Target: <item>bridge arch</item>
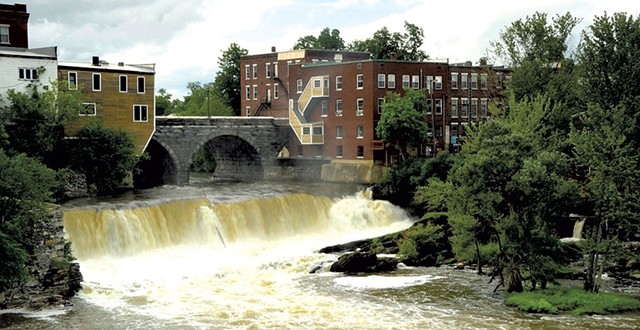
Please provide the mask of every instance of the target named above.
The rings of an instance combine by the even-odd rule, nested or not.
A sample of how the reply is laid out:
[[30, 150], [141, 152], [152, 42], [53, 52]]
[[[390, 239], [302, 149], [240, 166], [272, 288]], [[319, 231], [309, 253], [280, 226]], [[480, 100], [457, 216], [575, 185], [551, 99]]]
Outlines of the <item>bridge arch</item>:
[[207, 148], [215, 157], [217, 165], [213, 177], [238, 180], [257, 180], [264, 179], [279, 171], [279, 166], [276, 159], [279, 151], [288, 143], [288, 127], [275, 122], [272, 117], [156, 117], [156, 131], [146, 151], [151, 155], [142, 168], [143, 177], [150, 177], [144, 187], [165, 184], [175, 184], [180, 185], [189, 183], [189, 172], [196, 153], [202, 148]]

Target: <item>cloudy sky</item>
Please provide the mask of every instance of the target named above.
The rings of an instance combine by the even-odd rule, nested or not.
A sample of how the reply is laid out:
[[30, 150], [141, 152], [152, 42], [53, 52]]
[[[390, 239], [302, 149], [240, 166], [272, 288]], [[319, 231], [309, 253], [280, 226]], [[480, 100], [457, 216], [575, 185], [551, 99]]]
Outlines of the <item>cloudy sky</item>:
[[26, 3], [30, 16], [30, 47], [59, 46], [59, 60], [91, 62], [91, 56], [96, 55], [109, 62], [156, 63], [156, 89], [165, 88], [177, 98], [186, 94], [186, 84], [191, 81], [208, 82], [213, 81], [217, 68], [218, 56], [234, 42], [252, 54], [267, 53], [274, 45], [278, 51], [290, 50], [299, 37], [307, 35], [317, 36], [323, 28], [338, 29], [346, 43], [367, 38], [385, 25], [391, 32], [404, 32], [403, 23], [407, 21], [423, 28], [425, 35], [423, 49], [432, 58], [448, 58], [450, 62], [476, 61], [485, 54], [490, 42], [498, 38], [500, 30], [513, 21], [539, 11], [554, 15], [569, 12], [583, 20], [575, 32], [572, 42], [578, 43], [580, 31], [590, 24], [594, 16], [623, 11], [636, 16], [640, 13], [640, 0], [476, 0], [440, 1], [428, 0], [237, 0], [233, 1], [211, 0], [24, 0], [17, 3]]

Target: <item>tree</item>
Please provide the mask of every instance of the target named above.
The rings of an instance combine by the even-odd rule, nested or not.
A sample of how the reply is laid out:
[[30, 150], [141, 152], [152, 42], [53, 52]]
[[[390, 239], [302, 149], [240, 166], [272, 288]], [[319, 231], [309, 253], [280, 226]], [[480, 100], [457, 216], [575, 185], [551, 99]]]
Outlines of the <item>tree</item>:
[[122, 130], [115, 130], [103, 127], [97, 120], [86, 125], [77, 135], [78, 138], [71, 148], [72, 162], [72, 168], [79, 170], [86, 175], [87, 183], [92, 186], [99, 195], [108, 195], [114, 193], [122, 184], [126, 176], [132, 173], [137, 161], [134, 151], [134, 139], [126, 132]]
[[[640, 121], [640, 85], [631, 82], [640, 80], [640, 67], [636, 64], [640, 62], [640, 19], [624, 13], [616, 13], [610, 17], [606, 13], [602, 16], [596, 16], [593, 23], [583, 34], [578, 57], [581, 69], [581, 80], [584, 90], [583, 98], [587, 101], [595, 104], [606, 110], [624, 104], [625, 116], [638, 122]], [[636, 127], [631, 133], [630, 143], [634, 143], [636, 147], [640, 147], [640, 128]]]
[[27, 93], [17, 92], [9, 90], [7, 94], [8, 101], [2, 110], [10, 120], [10, 124], [6, 128], [8, 135], [8, 153], [13, 154], [24, 153], [42, 161], [50, 167], [57, 168], [66, 161], [60, 158], [63, 154], [64, 128], [65, 124], [75, 119], [83, 109], [80, 91], [68, 91], [57, 87], [65, 82], [54, 82], [52, 88], [43, 91], [40, 82], [34, 82]]
[[428, 58], [425, 52], [419, 49], [423, 45], [424, 34], [423, 29], [415, 25], [405, 21], [404, 25], [406, 32], [402, 33], [397, 32], [392, 33], [385, 27], [375, 32], [372, 37], [364, 40], [354, 40], [347, 48], [352, 51], [371, 52], [373, 59], [390, 59], [395, 54], [397, 60], [410, 61], [422, 61]]
[[403, 160], [408, 156], [409, 149], [417, 147], [427, 139], [427, 126], [425, 120], [426, 97], [421, 90], [406, 89], [404, 97], [397, 93], [388, 93], [386, 97], [386, 103], [383, 105], [381, 118], [376, 127], [376, 132], [380, 138], [384, 140], [387, 145], [397, 150]]
[[[449, 176], [451, 183], [450, 199], [447, 205], [452, 233], [452, 245], [454, 253], [468, 259], [473, 249], [479, 265], [481, 264], [481, 245], [497, 244], [497, 253], [494, 260], [494, 274], [507, 274], [507, 291], [523, 291], [524, 274], [528, 273], [533, 289], [539, 282], [543, 288], [554, 278], [559, 246], [559, 241], [553, 230], [553, 224], [568, 213], [576, 199], [574, 184], [568, 178], [570, 167], [566, 156], [539, 142], [543, 139], [541, 122], [550, 105], [547, 99], [539, 97], [532, 101], [518, 101], [512, 96], [509, 101], [510, 112], [506, 113], [497, 112], [495, 118], [469, 131], [469, 137], [461, 154], [462, 159], [455, 164]], [[436, 185], [432, 188], [440, 188], [444, 185]], [[498, 286], [504, 283], [503, 279]]]
[[[495, 57], [514, 70], [508, 87], [515, 93], [516, 100], [520, 100], [526, 97], [534, 97], [538, 94], [547, 94], [547, 87], [558, 73], [564, 74], [563, 78], [572, 77], [566, 73], [572, 73], [572, 61], [567, 59], [568, 39], [572, 31], [581, 20], [574, 17], [569, 13], [555, 16], [549, 24], [546, 13], [535, 12], [532, 16], [517, 20], [501, 31], [499, 40], [490, 43], [491, 48], [489, 52]], [[568, 87], [578, 85], [574, 82], [562, 85], [554, 83], [557, 87], [565, 87], [565, 93], [571, 91]], [[556, 96], [563, 100], [567, 96], [563, 93]], [[555, 96], [551, 93], [546, 96]]]
[[31, 238], [31, 231], [35, 222], [44, 217], [46, 210], [45, 202], [51, 201], [51, 192], [55, 186], [54, 171], [47, 168], [38, 161], [23, 154], [10, 157], [0, 147], [0, 293], [25, 277], [26, 271], [25, 265], [33, 252], [35, 244]]
[[[221, 100], [224, 106], [231, 108], [233, 115], [240, 115], [241, 100], [240, 81], [241, 70], [240, 69], [240, 58], [248, 54], [248, 50], [240, 47], [237, 43], [232, 43], [227, 50], [222, 52], [222, 56], [218, 58], [218, 64], [219, 70], [216, 75], [213, 86], [214, 93], [212, 93], [215, 99]], [[211, 87], [207, 90], [211, 93]]]
[[307, 35], [299, 38], [296, 43], [293, 47], [294, 50], [303, 49], [337, 50], [341, 50], [345, 49], [344, 41], [340, 36], [340, 31], [337, 29], [330, 30], [327, 26], [320, 33], [317, 37], [312, 35]]
[[156, 102], [156, 115], [159, 116], [167, 115], [172, 113], [176, 110], [174, 108], [174, 104], [172, 101], [172, 94], [167, 93], [166, 89], [162, 88], [158, 90], [155, 98]]

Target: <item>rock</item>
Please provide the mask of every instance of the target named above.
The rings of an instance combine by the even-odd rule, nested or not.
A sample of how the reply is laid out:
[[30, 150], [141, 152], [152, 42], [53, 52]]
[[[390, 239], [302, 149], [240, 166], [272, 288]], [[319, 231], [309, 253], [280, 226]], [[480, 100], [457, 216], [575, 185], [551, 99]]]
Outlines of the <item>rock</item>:
[[465, 263], [461, 262], [458, 262], [458, 263], [454, 265], [453, 269], [460, 270], [462, 270], [466, 268]]
[[392, 271], [397, 269], [398, 261], [393, 258], [382, 258], [378, 259], [375, 253], [369, 252], [363, 252], [358, 251], [351, 253], [342, 255], [336, 262], [331, 265], [330, 271], [335, 272], [345, 272], [349, 273], [370, 272]]

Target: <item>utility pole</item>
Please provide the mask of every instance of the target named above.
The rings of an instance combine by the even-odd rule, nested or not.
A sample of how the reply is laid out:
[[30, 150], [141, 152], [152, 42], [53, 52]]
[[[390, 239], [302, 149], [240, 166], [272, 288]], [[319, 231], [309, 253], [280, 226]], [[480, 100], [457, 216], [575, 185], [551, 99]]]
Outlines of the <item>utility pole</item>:
[[210, 89], [211, 88], [207, 87], [207, 118], [211, 119], [210, 118]]

